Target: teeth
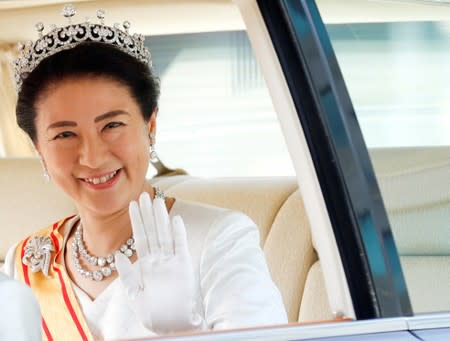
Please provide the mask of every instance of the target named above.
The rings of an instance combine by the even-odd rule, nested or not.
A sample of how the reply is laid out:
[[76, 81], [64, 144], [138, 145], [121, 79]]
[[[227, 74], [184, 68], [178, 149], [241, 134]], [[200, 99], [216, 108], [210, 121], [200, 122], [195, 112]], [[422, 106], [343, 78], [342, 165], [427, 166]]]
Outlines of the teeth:
[[92, 183], [96, 185], [102, 183], [104, 183], [108, 181], [113, 177], [114, 177], [117, 172], [118, 171], [115, 171], [107, 175], [103, 176], [99, 178], [89, 178], [83, 179], [87, 182]]

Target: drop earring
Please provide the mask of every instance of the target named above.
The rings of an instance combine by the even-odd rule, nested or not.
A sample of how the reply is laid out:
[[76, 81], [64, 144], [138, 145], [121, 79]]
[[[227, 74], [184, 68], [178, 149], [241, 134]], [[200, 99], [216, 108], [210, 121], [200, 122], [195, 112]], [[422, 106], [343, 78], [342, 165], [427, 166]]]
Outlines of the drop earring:
[[50, 181], [50, 176], [47, 169], [45, 162], [42, 157], [43, 156], [39, 156], [39, 158], [43, 171], [43, 176], [45, 180], [46, 183], [49, 183]]
[[154, 133], [150, 133], [149, 138], [150, 136], [150, 146], [149, 150], [150, 160], [152, 162], [156, 162], [159, 160], [156, 152], [155, 145], [155, 135]]

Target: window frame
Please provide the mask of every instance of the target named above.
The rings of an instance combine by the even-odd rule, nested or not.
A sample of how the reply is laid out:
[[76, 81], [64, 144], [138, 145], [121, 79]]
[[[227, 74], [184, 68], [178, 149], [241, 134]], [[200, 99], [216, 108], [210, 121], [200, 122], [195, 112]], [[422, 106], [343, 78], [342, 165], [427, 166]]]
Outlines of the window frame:
[[380, 192], [366, 146], [347, 90], [326, 30], [314, 1], [300, 1], [288, 0], [270, 1], [256, 0], [257, 4], [270, 36], [295, 106], [299, 121], [304, 133], [325, 203], [340, 256], [352, 301], [356, 319], [409, 316], [413, 315], [400, 262]]

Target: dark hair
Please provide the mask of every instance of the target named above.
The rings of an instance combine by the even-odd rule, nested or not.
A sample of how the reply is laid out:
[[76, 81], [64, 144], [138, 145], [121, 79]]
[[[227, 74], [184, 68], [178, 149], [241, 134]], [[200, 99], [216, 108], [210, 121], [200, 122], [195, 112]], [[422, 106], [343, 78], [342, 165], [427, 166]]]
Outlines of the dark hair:
[[43, 60], [30, 74], [24, 81], [18, 96], [16, 111], [17, 123], [29, 136], [34, 143], [36, 142], [36, 128], [35, 124], [36, 114], [35, 105], [40, 96], [44, 95], [51, 85], [66, 79], [81, 77], [104, 77], [114, 80], [127, 87], [140, 108], [144, 119], [147, 123], [158, 104], [160, 89], [159, 79], [153, 75], [151, 68], [130, 55], [111, 45], [95, 42], [84, 42], [73, 48], [59, 52]]

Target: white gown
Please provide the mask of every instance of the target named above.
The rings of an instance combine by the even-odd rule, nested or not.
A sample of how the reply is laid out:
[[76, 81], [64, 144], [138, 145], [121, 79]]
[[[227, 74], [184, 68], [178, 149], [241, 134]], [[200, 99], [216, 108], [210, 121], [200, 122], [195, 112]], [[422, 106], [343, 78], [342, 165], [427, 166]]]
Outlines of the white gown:
[[[254, 222], [243, 213], [220, 208], [177, 199], [170, 212], [170, 216], [180, 215], [184, 220], [187, 231], [189, 249], [192, 257], [196, 287], [196, 303], [195, 312], [204, 318], [204, 329], [209, 330], [279, 324], [287, 323], [287, 317], [279, 290], [272, 281], [264, 256], [259, 244], [259, 232]], [[99, 340], [125, 339], [155, 335], [141, 324], [128, 306], [126, 294], [118, 277], [94, 300], [74, 284], [72, 286], [90, 329], [95, 338]], [[9, 250], [5, 260], [5, 273], [15, 276], [14, 263], [15, 246]], [[66, 238], [71, 228], [65, 228]], [[76, 218], [67, 223], [72, 226]], [[136, 261], [133, 265], [138, 266]]]

